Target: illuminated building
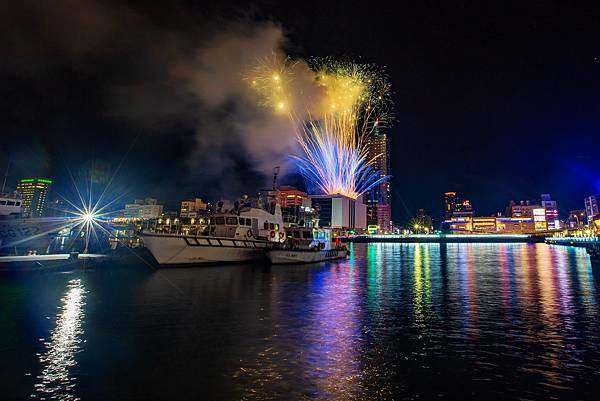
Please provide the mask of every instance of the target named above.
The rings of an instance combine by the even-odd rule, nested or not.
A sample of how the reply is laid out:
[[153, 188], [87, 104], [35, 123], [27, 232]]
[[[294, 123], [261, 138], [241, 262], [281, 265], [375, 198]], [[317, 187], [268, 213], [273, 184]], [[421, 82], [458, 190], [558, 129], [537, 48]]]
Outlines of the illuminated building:
[[447, 192], [445, 193], [444, 194], [444, 216], [445, 220], [450, 220], [452, 217], [454, 210], [456, 202], [457, 197], [457, 193], [455, 192]]
[[292, 186], [280, 186], [278, 195], [281, 208], [284, 226], [288, 227], [292, 226], [311, 227], [316, 225], [319, 217], [317, 212], [312, 206], [311, 200], [306, 192], [304, 192]]
[[151, 198], [147, 198], [143, 200], [135, 200], [133, 204], [126, 204], [124, 212], [124, 218], [129, 219], [144, 219], [142, 220], [158, 219], [162, 215], [163, 211], [163, 205], [158, 205], [156, 199]]
[[542, 208], [540, 204], [536, 204], [528, 200], [524, 200], [517, 202], [511, 200], [508, 206], [506, 215], [509, 217], [522, 217], [533, 218], [533, 213], [534, 209]]
[[454, 206], [454, 210], [452, 216], [455, 217], [472, 217], [473, 215], [473, 209], [471, 204], [469, 200], [465, 199], [466, 200], [460, 200], [456, 202]]
[[472, 216], [466, 216], [464, 217], [452, 217], [449, 221], [450, 226], [450, 230], [454, 233], [462, 233], [460, 232], [468, 233], [472, 232]]
[[292, 186], [281, 186], [279, 189], [279, 202], [281, 207], [285, 208], [297, 206], [302, 206], [309, 198], [308, 194]]
[[496, 217], [472, 217], [472, 231], [479, 232], [497, 232], [496, 221]]
[[179, 217], [184, 218], [195, 218], [206, 213], [208, 204], [200, 198], [195, 198], [191, 199], [183, 200], [181, 203]]
[[536, 231], [543, 231], [548, 229], [548, 227], [546, 217], [546, 210], [543, 208], [538, 208], [540, 207], [533, 209], [533, 213], [534, 227]]
[[366, 212], [367, 207], [360, 198], [355, 200], [345, 196], [339, 195], [310, 195], [312, 208], [316, 209], [319, 214], [319, 221], [320, 226], [344, 229], [367, 229]]
[[541, 194], [541, 206], [545, 209], [546, 213], [546, 220], [548, 229], [561, 229], [560, 225], [559, 214], [557, 204], [557, 202], [551, 199], [550, 194]]
[[[539, 223], [535, 223], [533, 218], [525, 217], [496, 217], [492, 216], [474, 217], [454, 217], [445, 223], [449, 225], [451, 232], [455, 234], [469, 234], [474, 232], [485, 233], [520, 234], [532, 233], [544, 229], [545, 231], [545, 217], [542, 212], [543, 224]], [[538, 228], [536, 230], [536, 224]], [[543, 211], [543, 209], [538, 210]]]
[[[366, 192], [364, 196], [366, 205], [366, 217], [367, 225], [372, 226], [377, 226], [379, 233], [389, 233], [392, 231], [391, 216], [391, 202], [390, 181], [386, 180]], [[377, 129], [366, 138], [367, 160], [374, 160], [372, 166], [379, 171], [380, 178], [389, 175], [389, 163], [390, 159], [389, 155], [389, 140], [386, 134]]]
[[379, 203], [376, 208], [377, 212], [377, 224], [380, 233], [385, 234], [392, 232], [391, 211], [391, 206], [387, 203]]
[[598, 195], [592, 195], [585, 198], [584, 200], [586, 216], [587, 216], [588, 225], [592, 225], [593, 220], [596, 216], [600, 216], [600, 212], [598, 204]]
[[585, 227], [583, 226], [585, 226], [587, 222], [587, 218], [585, 210], [573, 210], [569, 212], [569, 216], [567, 220], [567, 224], [569, 228]]
[[444, 214], [445, 220], [442, 224], [443, 230], [445, 231], [449, 230], [453, 232], [471, 232], [473, 229], [472, 221], [473, 215], [473, 208], [471, 202], [467, 199], [461, 200], [458, 196], [456, 192], [451, 191], [444, 193]]
[[533, 218], [525, 217], [496, 217], [496, 228], [497, 232], [502, 233], [516, 234], [523, 233], [531, 233], [535, 231], [534, 223]]
[[44, 215], [47, 197], [52, 183], [52, 180], [40, 178], [30, 178], [26, 179], [22, 179], [17, 185], [17, 190], [21, 195], [23, 201], [22, 204], [22, 212], [23, 216], [32, 217], [40, 217]]

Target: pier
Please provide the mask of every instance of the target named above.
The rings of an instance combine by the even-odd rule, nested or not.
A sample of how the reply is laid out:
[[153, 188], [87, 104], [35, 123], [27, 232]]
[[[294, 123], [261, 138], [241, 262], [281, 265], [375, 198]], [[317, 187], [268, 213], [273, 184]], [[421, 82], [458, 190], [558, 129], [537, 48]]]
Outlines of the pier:
[[344, 237], [340, 239], [344, 242], [363, 243], [535, 243], [544, 242], [545, 237], [540, 235], [520, 234], [413, 234], [399, 235], [359, 235], [351, 237]]

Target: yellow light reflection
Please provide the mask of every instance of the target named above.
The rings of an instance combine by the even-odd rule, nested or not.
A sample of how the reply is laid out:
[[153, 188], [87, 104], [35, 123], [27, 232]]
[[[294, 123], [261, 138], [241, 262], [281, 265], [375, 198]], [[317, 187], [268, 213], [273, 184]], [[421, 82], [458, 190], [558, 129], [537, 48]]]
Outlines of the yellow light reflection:
[[70, 371], [77, 363], [75, 356], [81, 349], [83, 331], [82, 326], [84, 317], [85, 291], [80, 279], [75, 279], [68, 282], [67, 289], [59, 307], [59, 312], [56, 318], [56, 325], [50, 334], [50, 341], [45, 342], [46, 352], [39, 357], [42, 367], [42, 371], [35, 386], [35, 393], [32, 397], [38, 396], [42, 399], [78, 400], [74, 393], [75, 377], [70, 375]]

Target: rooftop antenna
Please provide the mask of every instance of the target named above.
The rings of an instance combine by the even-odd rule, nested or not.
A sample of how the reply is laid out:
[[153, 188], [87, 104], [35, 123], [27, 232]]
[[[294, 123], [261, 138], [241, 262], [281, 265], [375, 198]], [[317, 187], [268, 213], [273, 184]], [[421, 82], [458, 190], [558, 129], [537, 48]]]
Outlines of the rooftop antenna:
[[4, 177], [1, 192], [0, 190], [0, 194], [2, 194], [5, 192], [5, 188], [11, 162], [10, 156], [9, 155], [7, 166]]
[[280, 171], [280, 166], [277, 166], [273, 168], [273, 190], [277, 190], [277, 177]]

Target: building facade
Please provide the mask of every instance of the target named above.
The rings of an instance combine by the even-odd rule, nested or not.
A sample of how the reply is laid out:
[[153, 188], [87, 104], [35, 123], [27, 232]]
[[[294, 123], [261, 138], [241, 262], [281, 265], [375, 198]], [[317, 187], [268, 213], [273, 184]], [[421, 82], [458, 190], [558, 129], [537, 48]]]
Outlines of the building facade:
[[163, 213], [163, 205], [158, 205], [156, 199], [151, 198], [147, 198], [143, 200], [135, 200], [133, 204], [125, 204], [124, 218], [129, 219], [134, 219], [149, 220], [158, 219]]
[[367, 206], [363, 203], [362, 198], [354, 199], [341, 195], [310, 195], [311, 205], [316, 210], [319, 215], [319, 225], [325, 227], [330, 227], [340, 229], [356, 229], [363, 230], [367, 228], [367, 223], [366, 214]]
[[585, 210], [573, 210], [569, 212], [569, 216], [567, 220], [567, 225], [570, 229], [571, 228], [583, 227], [587, 225], [587, 218]]
[[180, 206], [180, 210], [179, 217], [182, 218], [195, 218], [199, 216], [204, 214], [207, 210], [208, 204], [200, 198], [194, 198], [192, 199], [187, 199], [182, 201]]
[[548, 229], [560, 229], [561, 227], [559, 217], [559, 213], [557, 203], [555, 200], [552, 200], [550, 194], [541, 194], [541, 206], [545, 209], [546, 219]]
[[455, 192], [449, 191], [451, 192], [445, 192], [444, 195], [444, 219], [449, 221], [452, 217], [454, 212], [455, 206], [457, 199], [457, 193]]
[[595, 217], [600, 216], [600, 211], [598, 201], [600, 196], [596, 195], [591, 195], [584, 199], [585, 208], [585, 212], [587, 217], [587, 221], [588, 225], [592, 225], [592, 223]]
[[50, 189], [52, 184], [52, 180], [41, 178], [28, 178], [26, 179], [21, 179], [17, 185], [17, 192], [21, 194], [22, 200], [22, 215], [26, 217], [42, 217], [46, 211], [46, 204]]
[[[391, 214], [391, 192], [389, 180], [385, 180], [367, 191], [364, 196], [366, 207], [366, 217], [367, 225], [372, 227], [376, 226], [379, 233], [389, 233], [392, 231]], [[373, 161], [372, 167], [377, 170], [380, 177], [385, 177], [389, 175], [390, 171], [389, 137], [379, 129], [375, 129], [366, 139], [367, 159]]]
[[316, 225], [319, 217], [317, 212], [312, 206], [311, 200], [307, 193], [292, 186], [280, 186], [278, 194], [278, 200], [281, 207], [283, 220], [286, 227], [298, 226], [303, 227], [312, 227]]

